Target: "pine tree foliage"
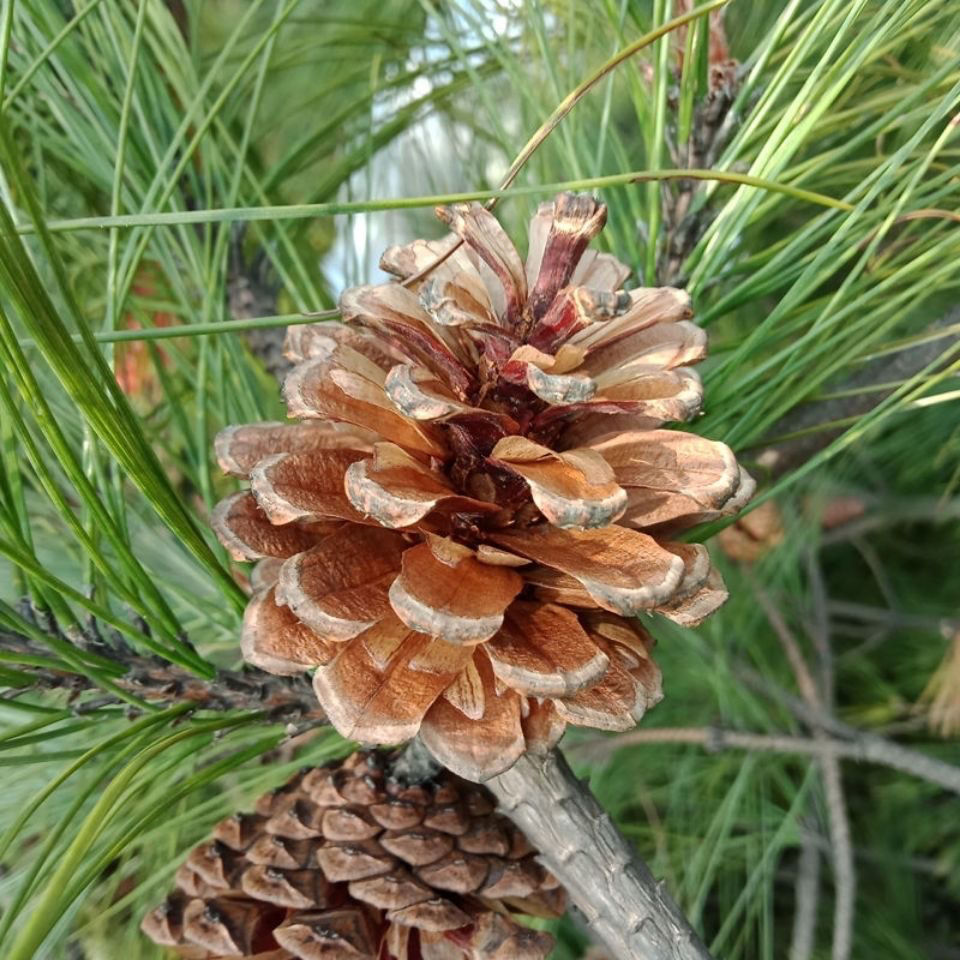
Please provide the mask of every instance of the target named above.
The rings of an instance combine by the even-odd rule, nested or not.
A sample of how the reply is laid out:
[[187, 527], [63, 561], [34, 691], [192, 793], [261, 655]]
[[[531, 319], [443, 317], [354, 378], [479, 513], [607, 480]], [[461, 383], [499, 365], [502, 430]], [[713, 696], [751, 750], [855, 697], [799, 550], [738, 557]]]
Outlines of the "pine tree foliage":
[[[274, 372], [277, 331], [333, 304], [343, 285], [376, 279], [376, 256], [387, 243], [440, 234], [430, 208], [468, 195], [489, 198], [525, 143], [572, 90], [609, 58], [692, 7], [680, 0], [533, 0], [168, 0], [5, 0], [0, 11], [0, 765], [8, 767], [0, 813], [0, 952], [8, 960], [162, 956], [137, 928], [187, 852], [218, 822], [297, 770], [351, 750], [325, 727], [236, 701], [185, 702], [129, 677], [129, 658], [213, 689], [240, 665], [237, 637], [249, 569], [231, 562], [207, 529], [211, 505], [234, 488], [213, 463], [211, 437], [226, 424], [283, 418]], [[714, 953], [730, 958], [799, 957], [853, 955], [919, 958], [960, 949], [958, 797], [888, 750], [960, 765], [950, 713], [960, 621], [949, 573], [960, 564], [958, 229], [960, 11], [938, 0], [730, 0], [722, 16], [732, 67], [716, 81], [716, 12], [653, 40], [607, 73], [545, 139], [500, 198], [498, 214], [516, 238], [538, 203], [564, 187], [597, 191], [611, 211], [602, 244], [637, 269], [637, 282], [685, 285], [711, 338], [706, 413], [692, 429], [733, 446], [776, 508], [776, 528], [749, 567], [717, 553], [732, 599], [697, 631], [652, 623], [667, 695], [633, 739], [579, 732], [563, 742], [605, 806], [672, 889]], [[585, 940], [570, 920], [549, 921], [561, 960], [582, 956]], [[831, 761], [830, 743], [859, 744], [881, 736], [870, 764]], [[758, 735], [749, 751], [722, 737], [729, 731]]]

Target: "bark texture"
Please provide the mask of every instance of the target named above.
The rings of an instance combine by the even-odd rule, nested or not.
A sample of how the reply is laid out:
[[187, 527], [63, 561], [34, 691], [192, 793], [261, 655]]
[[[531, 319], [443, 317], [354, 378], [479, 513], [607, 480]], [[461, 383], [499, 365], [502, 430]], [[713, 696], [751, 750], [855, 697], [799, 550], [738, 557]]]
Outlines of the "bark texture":
[[573, 904], [580, 910], [591, 933], [606, 946], [616, 960], [710, 960], [708, 952], [661, 881], [657, 881], [589, 791], [573, 774], [562, 755], [556, 749], [545, 754], [525, 753], [512, 768], [484, 784], [497, 796], [500, 811], [511, 818], [541, 852], [541, 861], [564, 885]]
[[[287, 724], [290, 734], [301, 733], [329, 722], [313, 693], [308, 676], [278, 677], [249, 666], [240, 671], [220, 670], [212, 680], [199, 679], [188, 671], [157, 656], [132, 649], [119, 634], [108, 630], [105, 637], [93, 623], [85, 635], [68, 635], [52, 622], [37, 624], [46, 631], [123, 669], [124, 674], [110, 677], [116, 686], [148, 702], [162, 704], [193, 702], [198, 709], [223, 711], [230, 710], [255, 710], [263, 712], [268, 722]], [[124, 702], [109, 692], [92, 697], [99, 689], [89, 676], [73, 672], [66, 664], [63, 670], [18, 663], [19, 672], [32, 678], [32, 685], [4, 691], [0, 698], [14, 697], [28, 690], [61, 690], [69, 692], [69, 701], [78, 714]], [[13, 631], [0, 630], [0, 651], [49, 658], [50, 652], [43, 644]]]

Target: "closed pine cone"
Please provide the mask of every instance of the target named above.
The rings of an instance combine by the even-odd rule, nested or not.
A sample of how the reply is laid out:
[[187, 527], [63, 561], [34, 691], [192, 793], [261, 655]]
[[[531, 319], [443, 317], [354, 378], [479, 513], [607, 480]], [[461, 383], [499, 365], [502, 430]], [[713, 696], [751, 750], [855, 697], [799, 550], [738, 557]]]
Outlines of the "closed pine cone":
[[[610, 255], [586, 249], [606, 220], [606, 207], [590, 197], [563, 194], [533, 217], [526, 267], [494, 217], [477, 203], [437, 211], [457, 236], [388, 249], [381, 264], [402, 281], [346, 290], [340, 303], [344, 324], [294, 326], [288, 331], [287, 352], [296, 365], [283, 385], [289, 413], [301, 423], [234, 426], [219, 434], [216, 453], [225, 471], [249, 479], [250, 488], [219, 504], [213, 520], [219, 537], [237, 560], [260, 560], [241, 638], [245, 658], [266, 670], [292, 674], [315, 666], [314, 687], [324, 709], [341, 735], [369, 743], [399, 743], [417, 734], [442, 763], [471, 780], [484, 780], [508, 768], [526, 750], [552, 747], [569, 723], [614, 730], [629, 729], [661, 696], [659, 672], [650, 657], [651, 637], [633, 618], [650, 611], [695, 626], [727, 598], [704, 546], [670, 540], [677, 531], [740, 509], [754, 485], [724, 444], [662, 427], [664, 421], [689, 420], [701, 410], [702, 386], [691, 366], [705, 357], [706, 334], [692, 322], [688, 295], [671, 288], [622, 290], [630, 271]], [[421, 279], [417, 275], [451, 250], [459, 237], [464, 243]]]
[[490, 793], [445, 771], [426, 783], [405, 783], [390, 774], [388, 754], [356, 753], [342, 763], [300, 772], [284, 786], [261, 797], [253, 814], [237, 814], [218, 825], [211, 840], [194, 849], [176, 875], [177, 888], [142, 924], [143, 931], [158, 944], [174, 947], [182, 957], [197, 960], [237, 957], [280, 960], [544, 960], [552, 947], [552, 937], [515, 923], [510, 911], [542, 916], [559, 916], [565, 908], [565, 896], [517, 828], [497, 813]]

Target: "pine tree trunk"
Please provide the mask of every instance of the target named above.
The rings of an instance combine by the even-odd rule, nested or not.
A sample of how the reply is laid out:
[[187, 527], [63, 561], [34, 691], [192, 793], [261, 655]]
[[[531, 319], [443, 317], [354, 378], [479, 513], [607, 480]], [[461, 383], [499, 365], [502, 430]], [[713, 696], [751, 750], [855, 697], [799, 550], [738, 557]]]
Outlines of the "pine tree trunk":
[[541, 853], [541, 859], [566, 888], [573, 904], [581, 911], [590, 930], [618, 960], [707, 960], [711, 957], [673, 899], [638, 856], [590, 792], [573, 774], [561, 753], [555, 749], [545, 755], [525, 754], [511, 769], [484, 784], [497, 796], [501, 811], [512, 819]]

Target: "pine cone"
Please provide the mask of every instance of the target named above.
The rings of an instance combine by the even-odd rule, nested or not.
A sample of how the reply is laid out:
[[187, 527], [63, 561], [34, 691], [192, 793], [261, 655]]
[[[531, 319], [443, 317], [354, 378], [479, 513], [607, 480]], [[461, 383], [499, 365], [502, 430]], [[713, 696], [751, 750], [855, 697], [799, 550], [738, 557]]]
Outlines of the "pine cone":
[[[629, 271], [611, 256], [585, 248], [605, 223], [606, 207], [589, 197], [564, 194], [533, 217], [526, 269], [497, 221], [479, 204], [438, 210], [458, 237], [388, 249], [382, 266], [405, 281], [347, 290], [340, 301], [344, 324], [294, 326], [288, 332], [288, 353], [297, 364], [284, 383], [289, 413], [303, 422], [230, 427], [217, 437], [217, 455], [225, 471], [248, 478], [251, 487], [219, 504], [212, 522], [221, 540], [238, 560], [261, 560], [243, 631], [243, 655], [265, 670], [292, 674], [315, 666], [314, 688], [332, 723], [344, 736], [370, 743], [398, 743], [417, 734], [442, 763], [471, 780], [484, 780], [508, 768], [525, 751], [554, 745], [568, 722], [612, 730], [629, 729], [661, 696], [659, 672], [650, 657], [651, 637], [629, 618], [653, 610], [686, 626], [698, 623], [727, 597], [704, 546], [669, 541], [669, 536], [696, 523], [738, 510], [754, 485], [726, 445], [661, 427], [664, 421], [690, 419], [701, 409], [702, 383], [689, 366], [705, 356], [705, 332], [690, 322], [689, 297], [675, 288], [621, 290]], [[444, 254], [450, 255], [421, 279], [417, 275]]]
[[495, 802], [484, 788], [466, 782], [445, 771], [427, 783], [408, 783], [391, 773], [389, 754], [355, 753], [344, 762], [300, 772], [284, 786], [260, 798], [254, 814], [238, 814], [218, 824], [211, 840], [193, 850], [177, 874], [175, 891], [143, 920], [142, 930], [158, 944], [175, 947], [181, 956], [195, 960], [235, 957], [282, 960], [543, 960], [552, 948], [553, 938], [515, 923], [510, 911], [546, 916], [561, 916], [566, 898], [517, 828], [495, 812]]

